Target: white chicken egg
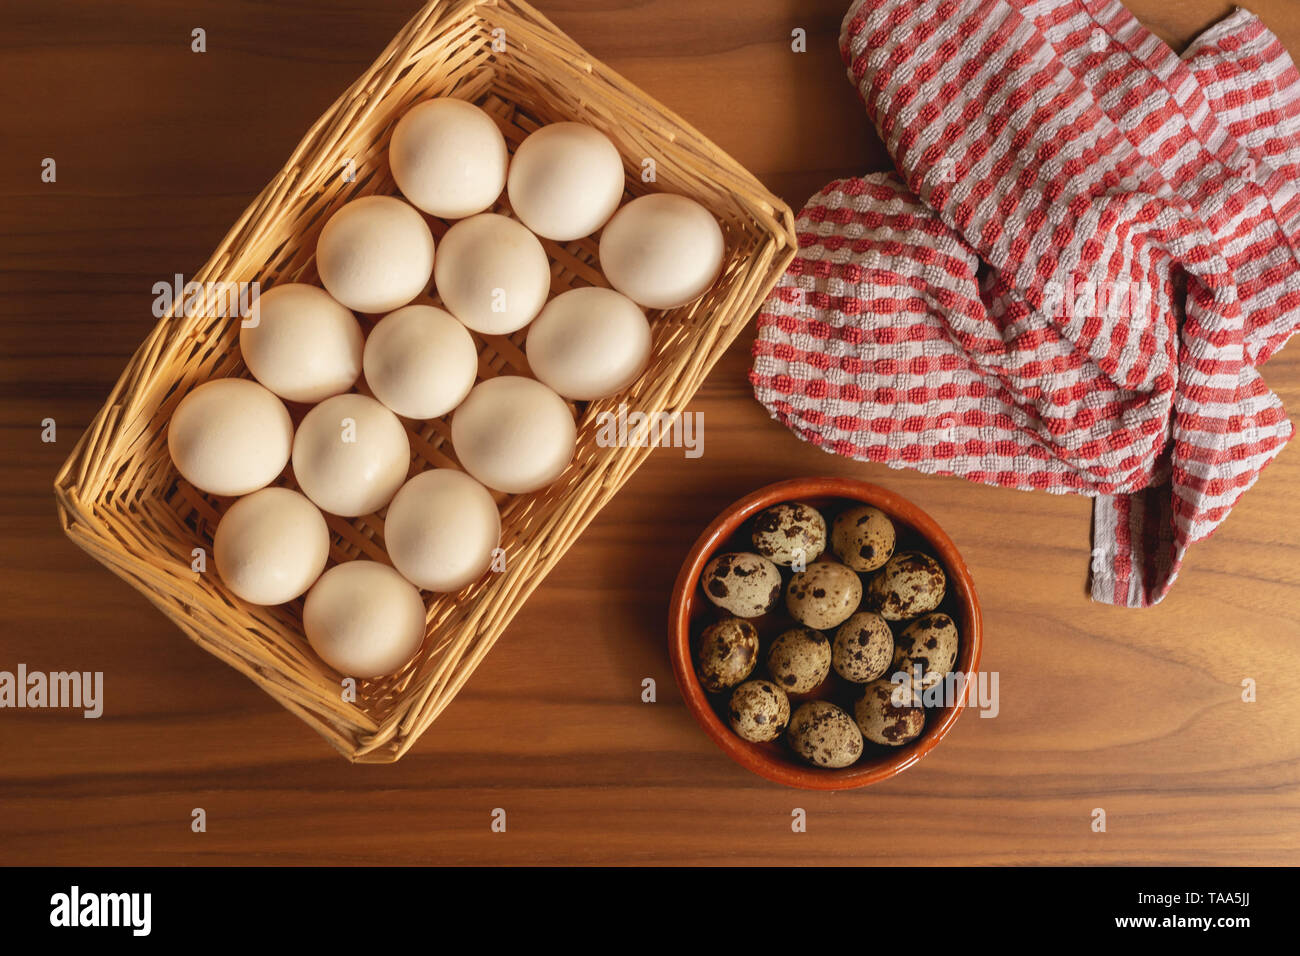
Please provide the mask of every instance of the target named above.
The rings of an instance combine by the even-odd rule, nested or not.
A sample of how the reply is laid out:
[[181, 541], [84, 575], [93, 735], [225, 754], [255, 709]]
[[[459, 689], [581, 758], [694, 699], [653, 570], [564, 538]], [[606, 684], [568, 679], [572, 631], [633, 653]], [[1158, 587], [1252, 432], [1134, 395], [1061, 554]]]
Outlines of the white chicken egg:
[[181, 475], [199, 490], [215, 495], [241, 496], [265, 487], [279, 475], [289, 459], [294, 433], [292, 421], [282, 401], [262, 385], [248, 379], [224, 378], [202, 383], [183, 398], [173, 413], [167, 431], [168, 452]]
[[512, 494], [526, 493], [545, 486], [558, 478], [572, 459], [576, 442], [576, 428], [572, 413], [563, 399], [548, 387], [533, 379], [516, 376], [499, 376], [479, 383], [452, 416], [452, 446], [460, 463], [471, 475], [489, 488]]
[[550, 262], [538, 239], [523, 225], [502, 215], [485, 213], [461, 221], [452, 226], [443, 238], [435, 267], [435, 280], [438, 292], [446, 308], [471, 330], [484, 334], [503, 335], [514, 332], [530, 323], [544, 305], [550, 289]]
[[609, 138], [591, 126], [573, 121], [543, 126], [525, 138], [516, 151], [510, 166], [507, 185], [511, 207], [520, 220], [537, 235], [557, 241], [571, 241], [591, 235], [607, 222], [617, 209], [624, 193], [625, 175], [620, 154]]
[[651, 330], [642, 310], [628, 298], [612, 290], [596, 287], [583, 287], [561, 294], [550, 301], [529, 329], [526, 342], [527, 360], [536, 377], [563, 397], [573, 400], [594, 400], [614, 394], [634, 381], [645, 368], [651, 349]]
[[408, 201], [425, 212], [444, 219], [459, 219], [482, 212], [494, 204], [505, 186], [509, 155], [505, 140], [498, 126], [486, 112], [467, 101], [451, 97], [426, 100], [410, 108], [395, 125], [389, 148], [389, 162], [396, 184]]
[[360, 376], [364, 337], [354, 315], [322, 289], [301, 282], [276, 285], [258, 296], [252, 322], [240, 329], [240, 350], [249, 370], [260, 383], [282, 398], [292, 402], [314, 403], [349, 390]]
[[327, 561], [330, 541], [327, 525], [319, 509], [300, 493], [287, 488], [269, 487], [239, 499], [224, 514], [215, 531], [213, 547], [215, 564], [222, 581], [239, 597], [252, 604], [268, 606], [286, 603], [305, 593], [321, 574]]
[[403, 306], [426, 290], [434, 268], [435, 245], [431, 231], [421, 214], [410, 204], [391, 196], [372, 195], [351, 201], [335, 212], [322, 229], [316, 249], [316, 262], [322, 284], [333, 297], [348, 308], [365, 313], [385, 313]]
[[325, 512], [347, 518], [374, 513], [385, 506], [405, 480], [410, 466], [411, 452], [407, 433], [397, 417], [377, 400], [360, 394], [349, 393], [330, 398], [313, 408], [301, 422], [292, 449], [293, 471], [299, 485], [308, 498]]
[[487, 571], [500, 540], [501, 526], [498, 508], [489, 491], [469, 475], [453, 469], [436, 468], [414, 476], [394, 496], [385, 518], [384, 537], [388, 555], [399, 572], [418, 587], [437, 592], [454, 592], [475, 581]]
[[673, 309], [689, 303], [703, 295], [718, 277], [724, 260], [725, 245], [722, 231], [714, 217], [700, 204], [686, 197], [663, 192], [640, 197], [627, 204], [614, 215], [601, 234], [599, 252], [600, 265], [611, 286], [644, 307], [654, 309]]
[[313, 650], [330, 666], [343, 675], [359, 678], [375, 678], [393, 673], [407, 663], [420, 647], [425, 636], [426, 614], [422, 598], [417, 588], [388, 566], [370, 560], [354, 560], [332, 567], [323, 574], [308, 593], [303, 610], [304, 631]]
[[391, 410], [404, 417], [423, 420], [440, 417], [458, 406], [474, 385], [478, 367], [477, 349], [470, 334], [462, 324], [446, 311], [430, 306], [417, 304], [404, 307], [383, 318], [370, 333], [364, 348], [364, 367], [366, 380], [376, 397]]

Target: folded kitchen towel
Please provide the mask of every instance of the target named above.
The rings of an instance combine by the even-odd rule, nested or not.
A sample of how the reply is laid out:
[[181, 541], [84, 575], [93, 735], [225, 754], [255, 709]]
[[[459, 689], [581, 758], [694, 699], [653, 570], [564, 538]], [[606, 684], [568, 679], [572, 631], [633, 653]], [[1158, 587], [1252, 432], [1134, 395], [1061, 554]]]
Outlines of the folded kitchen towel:
[[830, 184], [809, 202], [798, 219], [800, 253], [761, 311], [751, 380], [759, 401], [802, 438], [841, 455], [1006, 486], [1095, 496], [1091, 594], [1099, 601], [1134, 606], [1155, 604], [1168, 592], [1190, 543], [1209, 534], [1292, 435], [1293, 428], [1256, 369], [1300, 326], [1300, 192], [1300, 75], [1279, 42], [1253, 15], [1240, 10], [1197, 39], [1180, 59], [1113, 0], [858, 0], [845, 18], [840, 45], [849, 73], [898, 170]]

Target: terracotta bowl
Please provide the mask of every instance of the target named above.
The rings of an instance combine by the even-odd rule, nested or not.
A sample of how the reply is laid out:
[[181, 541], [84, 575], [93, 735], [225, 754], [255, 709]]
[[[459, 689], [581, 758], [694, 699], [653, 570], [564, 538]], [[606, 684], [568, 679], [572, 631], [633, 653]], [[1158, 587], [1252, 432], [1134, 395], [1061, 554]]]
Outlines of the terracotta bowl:
[[[726, 616], [707, 599], [698, 584], [704, 567], [714, 555], [728, 551], [752, 551], [749, 535], [754, 515], [781, 502], [800, 501], [822, 510], [830, 522], [836, 512], [857, 502], [870, 504], [887, 514], [896, 524], [899, 549], [925, 550], [941, 563], [947, 576], [947, 593], [941, 608], [959, 625], [960, 645], [954, 673], [977, 674], [981, 648], [981, 610], [969, 572], [955, 545], [928, 514], [907, 500], [876, 485], [850, 479], [825, 477], [788, 480], [759, 489], [727, 508], [698, 538], [685, 560], [674, 587], [669, 620], [669, 643], [674, 675], [688, 709], [711, 739], [734, 761], [769, 780], [792, 787], [816, 790], [841, 790], [866, 786], [901, 773], [931, 751], [950, 730], [964, 707], [966, 692], [944, 706], [929, 707], [925, 729], [916, 740], [895, 749], [867, 743], [863, 757], [849, 768], [824, 770], [801, 762], [781, 741], [761, 744], [745, 741], [731, 730], [724, 715], [728, 694], [711, 695], [702, 688], [695, 671], [691, 644], [709, 622]], [[791, 698], [792, 709], [805, 699], [821, 696], [843, 701], [853, 688], [832, 672], [830, 679], [812, 694]], [[784, 617], [783, 606], [756, 622], [763, 637], [763, 654], [773, 634], [795, 624]]]

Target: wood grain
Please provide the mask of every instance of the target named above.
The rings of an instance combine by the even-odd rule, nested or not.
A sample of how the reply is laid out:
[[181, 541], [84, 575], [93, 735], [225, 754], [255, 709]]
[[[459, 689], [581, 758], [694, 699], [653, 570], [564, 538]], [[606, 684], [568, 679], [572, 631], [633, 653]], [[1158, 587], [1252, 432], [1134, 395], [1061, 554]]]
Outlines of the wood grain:
[[[659, 449], [550, 576], [457, 700], [399, 765], [354, 768], [243, 678], [188, 643], [150, 604], [64, 540], [55, 523], [49, 482], [149, 327], [153, 282], [195, 269], [317, 116], [369, 62], [414, 10], [413, 2], [321, 0], [300, 4], [74, 0], [56, 5], [23, 0], [7, 9], [0, 54], [7, 148], [0, 152], [0, 370], [0, 610], [0, 668], [103, 670], [106, 714], [97, 722], [63, 711], [0, 710], [0, 863], [887, 863], [1300, 863], [1300, 508], [1298, 452], [1284, 451], [1213, 538], [1194, 547], [1170, 598], [1147, 612], [1096, 606], [1085, 597], [1090, 505], [1085, 499], [1000, 490], [845, 461], [808, 447], [768, 419], [745, 383], [752, 333], [742, 336], [693, 403], [705, 421], [703, 458]], [[665, 625], [670, 583], [691, 541], [723, 506], [762, 483], [812, 473], [861, 476], [910, 497], [931, 513], [964, 551], [986, 607], [985, 669], [1000, 673], [1001, 713], [989, 720], [968, 712], [936, 752], [898, 778], [863, 791], [816, 795], [780, 789], [730, 764], [682, 709], [667, 664]], [[592, 2], [539, 0], [545, 12], [588, 49], [692, 121], [797, 208], [828, 179], [887, 165], [834, 53], [843, 0]], [[1131, 0], [1130, 8], [1175, 47], [1231, 9], [1221, 0]], [[1291, 409], [1300, 408], [1300, 355], [1294, 346], [1269, 363], [1264, 375]], [[1300, 21], [1290, 0], [1256, 0], [1251, 7], [1299, 54]], [[208, 53], [189, 52], [192, 28], [207, 30]], [[808, 53], [789, 51], [794, 27], [809, 31]], [[40, 182], [40, 161], [56, 158], [58, 183]], [[44, 417], [57, 419], [58, 443], [39, 441]], [[790, 832], [794, 807], [808, 810], [808, 833]], [[1106, 808], [1108, 832], [1090, 832], [1092, 808]], [[658, 703], [640, 702], [643, 678], [657, 680]], [[1258, 681], [1258, 702], [1240, 702], [1242, 679]], [[190, 811], [205, 808], [208, 832], [191, 833]], [[507, 810], [507, 833], [492, 833], [490, 813]]]

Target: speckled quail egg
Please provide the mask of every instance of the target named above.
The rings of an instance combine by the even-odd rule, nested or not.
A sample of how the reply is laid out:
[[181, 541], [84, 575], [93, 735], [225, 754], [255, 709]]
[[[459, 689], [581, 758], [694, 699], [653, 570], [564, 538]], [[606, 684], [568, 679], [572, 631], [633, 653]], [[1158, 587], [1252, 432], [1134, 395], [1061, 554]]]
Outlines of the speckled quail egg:
[[863, 595], [862, 582], [858, 575], [845, 565], [830, 561], [820, 561], [810, 565], [804, 572], [796, 572], [791, 578], [787, 589], [786, 604], [790, 613], [799, 623], [817, 630], [829, 630], [837, 627], [857, 610]]
[[867, 587], [867, 605], [889, 621], [907, 620], [935, 610], [943, 600], [946, 580], [942, 568], [934, 558], [920, 552], [909, 551], [896, 553], [870, 580]]
[[895, 672], [902, 670], [911, 676], [919, 666], [921, 673], [919, 688], [923, 690], [936, 685], [952, 670], [958, 654], [959, 636], [955, 623], [947, 614], [934, 613], [925, 615], [907, 626], [897, 638], [892, 661]]
[[782, 566], [800, 565], [804, 567], [818, 558], [825, 551], [827, 531], [824, 518], [816, 509], [800, 502], [785, 502], [761, 512], [755, 520], [752, 541], [756, 552]]
[[801, 694], [810, 692], [825, 680], [829, 673], [832, 655], [830, 642], [826, 636], [818, 631], [805, 628], [796, 628], [783, 632], [773, 643], [767, 655], [767, 669], [773, 680], [788, 692]]
[[864, 747], [862, 734], [851, 716], [842, 709], [826, 701], [817, 700], [805, 703], [794, 712], [786, 733], [787, 742], [796, 754], [813, 765], [828, 768], [842, 768], [853, 764], [862, 754]]
[[754, 669], [759, 653], [759, 640], [757, 630], [749, 621], [738, 618], [728, 618], [710, 625], [702, 632], [697, 649], [697, 672], [701, 683], [709, 692], [718, 692], [739, 684], [747, 678]]
[[896, 542], [896, 530], [890, 518], [877, 508], [864, 505], [851, 508], [838, 515], [832, 524], [831, 541], [832, 549], [843, 563], [858, 572], [874, 571], [884, 565], [893, 554]]
[[729, 721], [734, 732], [747, 741], [759, 743], [777, 739], [788, 725], [790, 717], [790, 704], [786, 693], [778, 686], [766, 680], [751, 680], [740, 685], [733, 691], [729, 705]]
[[884, 675], [894, 657], [894, 638], [888, 623], [880, 616], [872, 612], [860, 612], [853, 615], [841, 625], [835, 636], [832, 648], [832, 663], [835, 670], [844, 679], [857, 683], [867, 683]]
[[703, 589], [711, 602], [738, 617], [749, 618], [761, 616], [772, 609], [780, 598], [781, 582], [780, 572], [774, 563], [766, 558], [752, 553], [724, 553], [715, 557], [706, 565], [701, 580]]
[[854, 715], [857, 726], [867, 741], [887, 746], [900, 746], [918, 737], [925, 726], [925, 711], [918, 696], [909, 684], [895, 684], [887, 679], [879, 679], [866, 685], [863, 695], [854, 705]]

